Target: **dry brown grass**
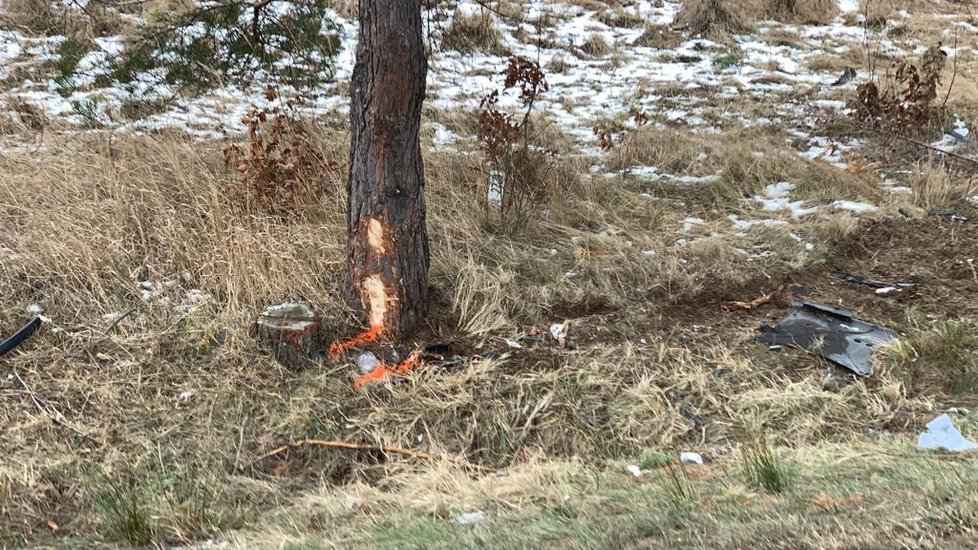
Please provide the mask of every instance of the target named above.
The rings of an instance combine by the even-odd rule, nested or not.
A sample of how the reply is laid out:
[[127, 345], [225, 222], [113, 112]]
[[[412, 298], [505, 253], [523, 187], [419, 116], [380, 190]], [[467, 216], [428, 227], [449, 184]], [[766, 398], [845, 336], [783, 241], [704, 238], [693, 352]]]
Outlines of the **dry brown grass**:
[[444, 48], [456, 50], [465, 53], [480, 51], [494, 53], [502, 53], [501, 34], [496, 26], [491, 12], [487, 10], [480, 12], [466, 13], [458, 8], [453, 15], [451, 24], [442, 37], [441, 43]]
[[53, 3], [45, 0], [6, 0], [3, 5], [4, 13], [0, 20], [20, 30], [44, 35], [56, 29], [63, 24], [65, 15], [63, 9], [56, 8]]
[[823, 25], [832, 21], [840, 13], [837, 0], [765, 0], [764, 8], [766, 17], [779, 21], [812, 25]]
[[766, 186], [783, 181], [792, 182], [796, 187], [797, 197], [820, 203], [828, 203], [841, 198], [874, 201], [882, 198], [882, 192], [873, 178], [866, 174], [853, 174], [824, 163], [801, 158], [796, 152], [784, 147], [779, 136], [765, 136], [749, 130], [731, 131], [719, 138], [712, 136], [656, 127], [650, 124], [630, 132], [612, 153], [610, 165], [614, 170], [624, 170], [632, 166], [653, 166], [667, 174], [698, 176], [718, 176], [711, 181], [701, 183], [701, 192], [694, 200], [710, 205], [722, 212], [738, 208], [740, 198], [760, 193]]
[[[304, 299], [324, 316], [325, 338], [350, 334], [358, 324], [338, 297], [344, 262], [342, 171], [324, 183], [334, 190], [303, 219], [235, 216], [224, 190], [235, 181], [222, 165], [218, 147], [166, 134], [155, 137], [80, 138], [36, 155], [13, 153], [0, 159], [0, 290], [3, 319], [20, 320], [27, 304], [41, 303], [52, 323], [6, 362], [45, 406], [39, 408], [24, 389], [8, 383], [0, 414], [6, 426], [0, 470], [5, 506], [0, 519], [7, 537], [43, 533], [51, 516], [70, 534], [109, 533], [118, 522], [92, 499], [105, 485], [100, 476], [133, 481], [149, 525], [144, 535], [159, 544], [198, 540], [238, 526], [265, 524], [270, 510], [289, 509], [341, 484], [419, 484], [396, 489], [399, 498], [442, 503], [445, 492], [417, 481], [425, 471], [449, 484], [455, 475], [365, 454], [309, 449], [254, 462], [281, 441], [311, 437], [414, 447], [488, 465], [515, 466], [514, 481], [529, 457], [577, 457], [585, 463], [680, 443], [691, 437], [687, 409], [711, 420], [707, 444], [724, 449], [736, 443], [743, 418], [762, 418], [784, 444], [836, 439], [930, 407], [926, 396], [907, 400], [888, 375], [838, 388], [825, 386], [822, 364], [732, 342], [747, 341], [752, 322], [690, 346], [668, 336], [676, 320], [659, 317], [666, 307], [690, 307], [723, 286], [751, 285], [758, 273], [807, 267], [788, 230], [751, 233], [755, 246], [778, 251], [776, 259], [749, 259], [739, 250], [746, 242], [710, 220], [715, 233], [690, 235], [689, 249], [675, 246], [675, 226], [698, 205], [688, 190], [660, 188], [651, 199], [635, 191], [640, 183], [596, 178], [567, 187], [566, 212], [542, 206], [540, 219], [523, 234], [505, 237], [482, 227], [485, 166], [477, 155], [434, 150], [425, 153], [433, 265], [433, 337], [451, 338], [472, 361], [458, 367], [421, 369], [399, 385], [381, 385], [354, 393], [345, 362], [295, 374], [275, 364], [247, 330], [260, 307], [287, 299]], [[751, 189], [794, 167], [779, 157], [753, 167], [732, 164], [744, 151], [711, 145], [709, 167], [746, 178]], [[541, 346], [511, 351], [501, 340], [567, 318], [579, 352]], [[701, 138], [681, 134], [640, 138], [662, 145], [659, 154], [680, 169], [699, 157]], [[857, 226], [850, 217], [834, 217], [791, 229], [806, 238], [823, 238], [826, 248]], [[342, 130], [325, 130], [320, 140], [327, 158], [346, 159]], [[713, 198], [709, 207], [736, 208], [743, 197]], [[525, 482], [555, 474], [542, 465], [527, 469]], [[507, 490], [488, 481], [487, 498], [506, 498]], [[139, 282], [154, 283], [157, 295], [141, 300]], [[210, 295], [195, 308], [188, 307], [192, 289]], [[107, 332], [114, 318], [135, 306], [133, 313]], [[188, 488], [207, 487], [206, 499]], [[477, 359], [491, 351], [505, 355]]]
[[6, 0], [3, 5], [0, 21], [22, 32], [39, 35], [65, 34], [81, 39], [99, 36], [117, 35], [126, 28], [126, 24], [115, 9], [102, 2], [93, 2], [82, 10], [71, 4], [62, 4], [41, 0]]
[[751, 31], [756, 17], [756, 7], [751, 0], [685, 0], [680, 11], [677, 15], [676, 21], [693, 35], [700, 35], [719, 40], [727, 40], [731, 34], [743, 34]]
[[909, 184], [913, 193], [913, 201], [916, 206], [929, 209], [953, 207], [962, 204], [978, 187], [972, 177], [968, 177], [958, 173], [951, 173], [946, 165], [929, 160], [921, 162], [915, 167], [910, 177]]

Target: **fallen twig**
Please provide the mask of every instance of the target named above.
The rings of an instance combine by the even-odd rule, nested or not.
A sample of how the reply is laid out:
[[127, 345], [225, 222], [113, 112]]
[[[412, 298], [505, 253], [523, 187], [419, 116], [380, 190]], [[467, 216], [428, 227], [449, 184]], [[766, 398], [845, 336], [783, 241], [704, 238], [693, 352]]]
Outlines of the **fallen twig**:
[[134, 305], [125, 312], [116, 318], [105, 330], [105, 334], [110, 333], [120, 322], [128, 317], [137, 310], [138, 306]]
[[748, 302], [738, 301], [729, 302], [722, 307], [728, 311], [732, 309], [747, 310], [751, 310], [763, 305], [770, 303], [776, 296], [784, 290], [784, 286], [782, 285], [772, 292], [762, 295]]
[[975, 266], [974, 259], [968, 258], [966, 262], [970, 269], [972, 273], [974, 282], [978, 284], [978, 271]]
[[978, 166], [978, 160], [950, 151], [945, 150], [940, 148], [900, 134], [889, 130], [873, 128], [870, 125], [865, 127], [871, 131], [886, 136], [895, 138], [935, 152], [944, 155]]

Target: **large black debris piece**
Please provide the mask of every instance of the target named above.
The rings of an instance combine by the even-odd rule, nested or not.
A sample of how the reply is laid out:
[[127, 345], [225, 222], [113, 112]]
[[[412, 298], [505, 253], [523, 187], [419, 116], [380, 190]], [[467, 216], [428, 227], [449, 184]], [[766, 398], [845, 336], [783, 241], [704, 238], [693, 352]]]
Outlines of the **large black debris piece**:
[[42, 318], [38, 316], [24, 326], [14, 334], [5, 340], [0, 341], [0, 357], [15, 348], [32, 335], [42, 323]]
[[857, 319], [849, 311], [809, 302], [792, 302], [792, 311], [774, 326], [764, 325], [754, 340], [774, 346], [794, 346], [823, 357], [861, 376], [866, 376], [871, 373], [870, 356], [876, 348], [899, 337], [897, 333], [889, 329]]

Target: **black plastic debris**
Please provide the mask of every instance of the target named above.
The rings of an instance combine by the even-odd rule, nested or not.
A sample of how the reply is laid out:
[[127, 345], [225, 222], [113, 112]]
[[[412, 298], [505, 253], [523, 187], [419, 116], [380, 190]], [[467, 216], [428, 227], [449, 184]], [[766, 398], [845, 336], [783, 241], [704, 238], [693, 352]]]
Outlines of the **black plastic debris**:
[[421, 355], [421, 359], [425, 364], [444, 367], [464, 364], [467, 359], [454, 353], [454, 347], [452, 342], [442, 342], [429, 345], [425, 347]]
[[857, 319], [849, 311], [809, 302], [793, 302], [791, 312], [774, 326], [763, 325], [754, 340], [772, 345], [788, 345], [797, 347], [818, 355], [861, 376], [868, 376], [871, 372], [870, 358], [874, 349], [897, 338], [899, 334], [889, 329]]
[[32, 335], [42, 323], [42, 319], [38, 316], [31, 321], [19, 330], [12, 336], [0, 343], [0, 356], [4, 355], [15, 348]]
[[686, 409], [682, 411], [683, 418], [693, 423], [694, 427], [698, 429], [702, 428], [704, 423], [702, 417], [690, 410]]
[[834, 86], [839, 86], [847, 83], [856, 78], [857, 74], [854, 68], [850, 67], [846, 67], [844, 71], [831, 85]]
[[848, 282], [865, 286], [876, 289], [892, 288], [899, 289], [903, 289], [917, 286], [919, 283], [903, 281], [895, 282], [887, 282], [868, 279], [858, 275], [843, 271], [835, 271], [831, 273], [832, 277]]
[[929, 211], [929, 215], [941, 218], [948, 221], [960, 223], [968, 223], [969, 218], [959, 215], [955, 209], [947, 208], [949, 209], [934, 209]]

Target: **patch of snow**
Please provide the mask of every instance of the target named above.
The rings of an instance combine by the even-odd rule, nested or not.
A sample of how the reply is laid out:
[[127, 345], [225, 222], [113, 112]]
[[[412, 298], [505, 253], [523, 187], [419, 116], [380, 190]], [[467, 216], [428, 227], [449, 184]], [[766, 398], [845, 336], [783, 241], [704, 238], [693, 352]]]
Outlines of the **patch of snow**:
[[844, 200], [838, 200], [831, 204], [835, 208], [841, 210], [847, 210], [856, 213], [864, 213], [873, 212], [879, 209], [875, 206], [867, 203]]

